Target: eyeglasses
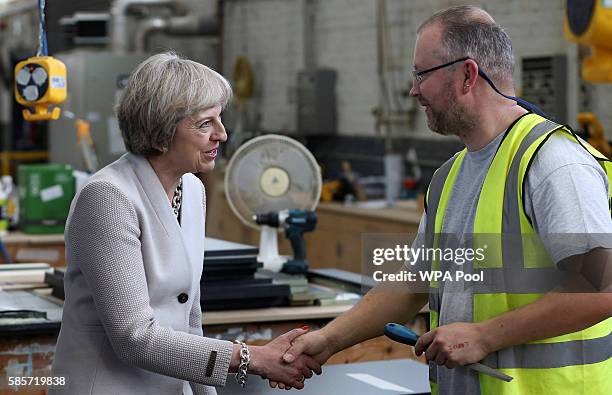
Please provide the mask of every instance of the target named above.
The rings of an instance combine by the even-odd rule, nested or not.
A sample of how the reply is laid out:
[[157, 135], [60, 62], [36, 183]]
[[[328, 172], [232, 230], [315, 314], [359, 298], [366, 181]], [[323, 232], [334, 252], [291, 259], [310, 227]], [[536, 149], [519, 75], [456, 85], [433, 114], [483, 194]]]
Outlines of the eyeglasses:
[[435, 71], [452, 65], [456, 63], [464, 61], [470, 59], [470, 57], [464, 57], [447, 63], [423, 70], [422, 71], [412, 70], [413, 77], [414, 81], [418, 84], [424, 80], [426, 74]]

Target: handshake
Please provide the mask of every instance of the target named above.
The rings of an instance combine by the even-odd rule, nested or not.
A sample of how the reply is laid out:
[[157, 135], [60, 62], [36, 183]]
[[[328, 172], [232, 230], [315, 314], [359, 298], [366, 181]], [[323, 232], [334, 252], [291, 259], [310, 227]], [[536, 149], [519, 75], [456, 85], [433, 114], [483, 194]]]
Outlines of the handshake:
[[249, 346], [251, 357], [248, 372], [269, 380], [271, 388], [289, 389], [293, 388], [302, 389], [306, 379], [312, 377], [313, 373], [321, 374], [321, 367], [329, 358], [332, 354], [329, 342], [320, 331], [308, 332], [308, 326], [292, 330], [276, 338], [264, 346]]

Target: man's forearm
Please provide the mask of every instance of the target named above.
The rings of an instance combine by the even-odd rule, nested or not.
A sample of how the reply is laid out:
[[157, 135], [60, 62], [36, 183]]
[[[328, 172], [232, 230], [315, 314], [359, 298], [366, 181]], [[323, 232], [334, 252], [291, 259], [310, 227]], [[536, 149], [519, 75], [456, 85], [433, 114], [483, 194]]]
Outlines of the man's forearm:
[[331, 348], [332, 354], [358, 343], [383, 334], [384, 325], [389, 322], [405, 323], [411, 320], [421, 309], [428, 300], [428, 294], [415, 294], [408, 291], [406, 284], [396, 284], [392, 286], [380, 285], [367, 293], [361, 301], [350, 310], [337, 318], [323, 328], [322, 332], [327, 339]]
[[558, 336], [587, 328], [609, 317], [612, 310], [612, 293], [593, 293], [589, 294], [569, 293], [549, 293], [535, 302], [478, 324], [481, 329], [487, 349], [491, 351], [496, 351], [504, 348], [537, 340]]

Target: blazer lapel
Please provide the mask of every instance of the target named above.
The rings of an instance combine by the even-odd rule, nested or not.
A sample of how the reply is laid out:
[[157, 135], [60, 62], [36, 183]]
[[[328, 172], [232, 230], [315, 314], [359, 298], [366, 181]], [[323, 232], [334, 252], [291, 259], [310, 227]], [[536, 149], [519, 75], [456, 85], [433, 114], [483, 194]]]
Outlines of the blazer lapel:
[[[179, 225], [163, 187], [155, 172], [146, 158], [128, 153], [127, 157], [134, 166], [136, 174], [142, 187], [167, 235], [173, 240], [173, 246], [183, 254], [183, 259], [188, 260], [191, 276], [197, 274], [199, 278], [201, 273], [194, 273], [194, 268], [200, 267], [203, 260], [203, 251], [201, 255], [197, 252], [203, 249], [203, 242], [196, 240], [187, 240], [191, 234], [193, 236], [202, 233], [202, 240], [204, 236], [203, 231], [199, 231], [195, 228], [203, 223], [203, 213], [201, 207], [198, 211], [197, 202], [202, 206], [200, 200], [201, 192], [193, 190], [193, 183], [188, 182], [187, 177], [183, 176], [183, 194], [181, 206], [181, 225]], [[195, 215], [201, 215], [202, 220], [198, 221]]]
[[142, 188], [162, 226], [165, 230], [166, 234], [184, 247], [182, 232], [178, 223], [166, 194], [160, 181], [155, 172], [146, 158], [132, 154], [127, 154], [127, 159], [133, 164], [136, 175], [140, 182]]

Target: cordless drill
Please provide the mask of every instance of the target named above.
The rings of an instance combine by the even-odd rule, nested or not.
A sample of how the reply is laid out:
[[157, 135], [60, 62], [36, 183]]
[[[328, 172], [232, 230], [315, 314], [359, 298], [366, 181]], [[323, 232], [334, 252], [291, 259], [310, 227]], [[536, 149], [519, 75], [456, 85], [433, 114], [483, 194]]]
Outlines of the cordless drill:
[[303, 234], [314, 230], [317, 222], [317, 216], [313, 211], [303, 210], [284, 210], [276, 212], [271, 212], [263, 214], [255, 215], [254, 219], [257, 224], [278, 228], [284, 228], [286, 237], [290, 240], [294, 255], [292, 259], [288, 260], [283, 266], [282, 271], [291, 274], [300, 274], [304, 273], [308, 270], [308, 266], [306, 256], [305, 242]]

